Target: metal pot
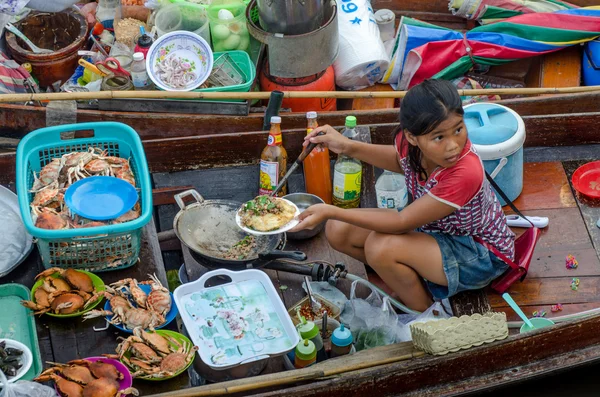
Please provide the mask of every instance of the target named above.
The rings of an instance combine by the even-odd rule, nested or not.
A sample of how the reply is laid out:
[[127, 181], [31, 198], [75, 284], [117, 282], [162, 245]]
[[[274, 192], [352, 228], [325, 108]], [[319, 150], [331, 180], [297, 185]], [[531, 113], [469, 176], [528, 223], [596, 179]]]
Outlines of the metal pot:
[[[189, 248], [194, 257], [199, 256], [201, 262], [203, 261], [233, 270], [261, 267], [273, 260], [284, 258], [299, 261], [306, 261], [306, 254], [299, 251], [282, 251], [285, 245], [286, 239], [285, 233], [263, 236], [255, 236], [256, 250], [245, 259], [241, 260], [224, 259], [226, 252], [235, 244], [245, 237], [246, 233], [240, 229], [235, 220], [235, 215], [243, 203], [225, 200], [206, 200], [194, 189], [175, 195], [175, 200], [181, 209], [174, 218], [173, 228], [180, 241]], [[192, 195], [196, 201], [188, 206], [184, 203], [183, 198]]]
[[[299, 208], [300, 212], [302, 212], [312, 205], [319, 204], [323, 204], [324, 202], [321, 198], [315, 195], [310, 194], [306, 193], [293, 193], [282, 197], [288, 200], [295, 204]], [[320, 224], [311, 230], [304, 230], [297, 232], [287, 232], [287, 238], [294, 240], [302, 240], [311, 238], [319, 234], [323, 229], [325, 225], [325, 221]]]
[[324, 17], [324, 0], [258, 0], [259, 18], [260, 24], [267, 32], [291, 35], [296, 35], [308, 33], [318, 29], [322, 25]]

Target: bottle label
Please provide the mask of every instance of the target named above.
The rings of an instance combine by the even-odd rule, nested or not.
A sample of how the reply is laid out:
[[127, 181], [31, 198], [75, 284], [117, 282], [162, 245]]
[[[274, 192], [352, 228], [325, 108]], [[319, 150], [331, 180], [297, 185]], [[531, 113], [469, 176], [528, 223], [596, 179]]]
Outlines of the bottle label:
[[397, 209], [399, 211], [405, 207], [408, 200], [407, 194], [407, 190], [403, 189], [398, 191], [377, 191], [378, 205], [379, 208]]
[[356, 200], [360, 197], [361, 185], [362, 171], [355, 173], [346, 174], [335, 170], [334, 173], [333, 190], [333, 194], [337, 199], [345, 201], [351, 201]]
[[260, 162], [260, 185], [259, 194], [262, 195], [270, 194], [277, 187], [279, 180], [279, 163], [262, 160]]
[[268, 138], [268, 143], [267, 141], [268, 146], [277, 146], [282, 144], [282, 136], [281, 134], [273, 135], [270, 134]]
[[148, 75], [146, 71], [140, 72], [133, 72], [132, 70], [131, 74], [134, 87], [144, 87], [148, 86]]

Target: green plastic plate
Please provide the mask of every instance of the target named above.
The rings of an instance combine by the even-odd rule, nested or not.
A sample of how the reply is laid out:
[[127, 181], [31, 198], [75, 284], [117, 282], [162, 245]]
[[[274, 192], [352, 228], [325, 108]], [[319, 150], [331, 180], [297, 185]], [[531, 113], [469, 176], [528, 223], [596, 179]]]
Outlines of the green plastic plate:
[[20, 284], [5, 284], [0, 286], [0, 306], [2, 309], [2, 314], [0, 317], [0, 338], [4, 338], [16, 340], [28, 346], [32, 353], [33, 357], [33, 363], [30, 369], [20, 380], [31, 380], [40, 374], [42, 370], [42, 361], [38, 343], [37, 333], [34, 316], [32, 316], [30, 310], [21, 305], [20, 301], [29, 299], [30, 293], [28, 288]]
[[[47, 315], [58, 318], [69, 318], [76, 317], [80, 316], [89, 311], [93, 309], [102, 301], [103, 297], [100, 297], [91, 305], [87, 308], [85, 310], [69, 314], [56, 314], [48, 312]], [[105, 291], [105, 285], [103, 281], [97, 276], [93, 273], [81, 270], [76, 270], [78, 271], [87, 274], [92, 280], [94, 286], [97, 291]], [[40, 278], [33, 286], [31, 291], [31, 295], [30, 299], [35, 303], [34, 295], [35, 291], [43, 284], [43, 278]], [[50, 276], [54, 278], [59, 278], [59, 273], [57, 272], [53, 274]]]
[[[180, 333], [174, 331], [164, 330], [156, 330], [155, 332], [160, 335], [169, 337], [175, 340], [182, 345], [185, 341], [190, 349], [194, 346], [190, 339]], [[168, 377], [158, 378], [154, 378], [147, 376], [139, 376], [134, 379], [137, 379], [152, 381], [162, 381], [166, 380], [171, 379], [178, 376], [188, 369], [193, 362], [195, 358], [192, 358], [185, 367], [173, 375]], [[136, 371], [135, 370], [122, 361], [125, 366], [129, 369], [132, 374]], [[128, 359], [131, 355], [128, 351], [125, 355]]]

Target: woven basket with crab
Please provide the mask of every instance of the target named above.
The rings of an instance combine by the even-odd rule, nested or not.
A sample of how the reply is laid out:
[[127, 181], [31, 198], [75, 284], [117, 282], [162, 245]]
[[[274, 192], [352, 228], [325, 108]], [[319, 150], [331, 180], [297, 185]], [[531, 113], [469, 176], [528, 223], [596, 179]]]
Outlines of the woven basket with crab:
[[145, 331], [140, 327], [136, 327], [133, 335], [126, 338], [119, 338], [123, 341], [116, 347], [116, 354], [109, 357], [119, 359], [131, 371], [133, 378], [156, 381], [168, 380], [181, 374], [193, 363], [197, 349], [189, 339], [180, 333], [166, 330]]
[[[152, 214], [152, 195], [149, 170], [140, 138], [134, 130], [121, 123], [101, 122], [58, 126], [40, 129], [32, 132], [21, 140], [17, 150], [16, 175], [20, 211], [27, 231], [37, 239], [37, 245], [45, 267], [71, 268], [96, 272], [121, 269], [134, 265], [138, 261], [142, 228], [150, 221]], [[98, 175], [119, 178], [130, 183], [139, 190], [139, 200], [132, 210], [118, 218], [110, 221], [94, 221], [71, 215], [64, 202], [64, 195], [69, 186], [81, 179]]]

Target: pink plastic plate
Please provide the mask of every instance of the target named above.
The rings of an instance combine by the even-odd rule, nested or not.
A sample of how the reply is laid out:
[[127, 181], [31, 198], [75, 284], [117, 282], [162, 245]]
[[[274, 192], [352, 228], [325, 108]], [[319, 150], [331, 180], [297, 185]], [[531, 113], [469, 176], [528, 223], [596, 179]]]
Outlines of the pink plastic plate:
[[[130, 372], [125, 365], [120, 362], [116, 360], [104, 357], [99, 356], [97, 357], [90, 357], [84, 359], [91, 362], [95, 362], [100, 360], [106, 363], [113, 365], [117, 370], [123, 374], [123, 379], [119, 382], [120, 386], [119, 385], [119, 390], [123, 390], [132, 386], [133, 379]], [[58, 395], [60, 395], [57, 388], [55, 384], [55, 389]]]

